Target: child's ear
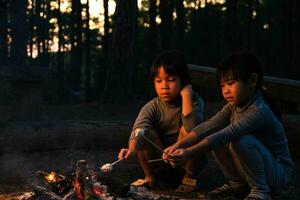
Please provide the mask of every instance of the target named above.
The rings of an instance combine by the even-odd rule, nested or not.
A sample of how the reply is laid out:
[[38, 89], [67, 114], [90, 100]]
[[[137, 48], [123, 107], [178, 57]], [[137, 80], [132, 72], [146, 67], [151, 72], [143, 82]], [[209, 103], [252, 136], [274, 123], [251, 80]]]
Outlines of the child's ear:
[[249, 83], [251, 87], [256, 87], [258, 80], [258, 75], [256, 73], [252, 73], [250, 74]]

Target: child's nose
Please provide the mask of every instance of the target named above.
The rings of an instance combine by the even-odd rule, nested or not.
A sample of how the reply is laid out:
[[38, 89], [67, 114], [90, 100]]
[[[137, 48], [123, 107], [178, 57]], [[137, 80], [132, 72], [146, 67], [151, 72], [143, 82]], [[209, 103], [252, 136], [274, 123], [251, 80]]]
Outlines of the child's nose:
[[163, 84], [162, 88], [164, 89], [168, 89], [169, 87], [169, 85], [167, 81], [164, 81]]
[[230, 92], [229, 88], [225, 86], [223, 90], [224, 93], [226, 94], [230, 93]]

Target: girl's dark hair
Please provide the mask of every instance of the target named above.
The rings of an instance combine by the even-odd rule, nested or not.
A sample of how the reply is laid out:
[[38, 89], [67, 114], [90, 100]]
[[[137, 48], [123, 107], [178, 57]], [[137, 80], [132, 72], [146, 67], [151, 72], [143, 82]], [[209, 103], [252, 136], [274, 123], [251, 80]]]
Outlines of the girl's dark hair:
[[176, 75], [180, 78], [182, 86], [184, 86], [191, 83], [191, 80], [190, 75], [188, 69], [188, 65], [185, 58], [184, 54], [180, 51], [176, 50], [169, 50], [163, 52], [156, 56], [151, 66], [150, 73], [151, 71], [151, 76], [152, 80], [158, 75], [159, 69], [160, 67], [164, 67], [163, 68], [167, 74], [172, 75]]
[[240, 51], [232, 54], [226, 57], [221, 61], [217, 67], [216, 71], [218, 84], [223, 80], [230, 80], [230, 79], [244, 82], [245, 84], [249, 79], [251, 74], [255, 73], [258, 77], [256, 88], [257, 91], [260, 90], [262, 94], [264, 100], [270, 107], [272, 111], [277, 117], [281, 122], [281, 113], [279, 109], [275, 104], [271, 97], [267, 94], [266, 90], [263, 85], [263, 71], [260, 63], [257, 57], [251, 52], [246, 50], [244, 51]]

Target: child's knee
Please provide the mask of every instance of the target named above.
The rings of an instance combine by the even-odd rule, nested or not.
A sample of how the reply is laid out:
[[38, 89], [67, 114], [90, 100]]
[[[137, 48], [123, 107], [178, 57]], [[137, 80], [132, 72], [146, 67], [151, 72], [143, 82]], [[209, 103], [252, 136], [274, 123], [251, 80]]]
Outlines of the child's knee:
[[230, 142], [229, 146], [229, 150], [236, 153], [241, 153], [246, 152], [250, 149], [256, 146], [255, 145], [255, 144], [258, 140], [253, 136], [249, 134], [247, 135], [245, 135], [239, 138], [238, 140]]

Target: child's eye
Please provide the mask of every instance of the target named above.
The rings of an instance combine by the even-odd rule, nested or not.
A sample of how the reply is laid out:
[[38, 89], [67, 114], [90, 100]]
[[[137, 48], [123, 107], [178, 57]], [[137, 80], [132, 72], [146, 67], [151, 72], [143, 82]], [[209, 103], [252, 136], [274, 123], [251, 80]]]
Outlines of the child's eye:
[[234, 84], [235, 82], [235, 80], [227, 80], [225, 83], [225, 84], [230, 85]]
[[172, 78], [169, 78], [168, 81], [174, 81], [176, 79]]
[[160, 79], [156, 79], [155, 82], [160, 83], [162, 81]]

